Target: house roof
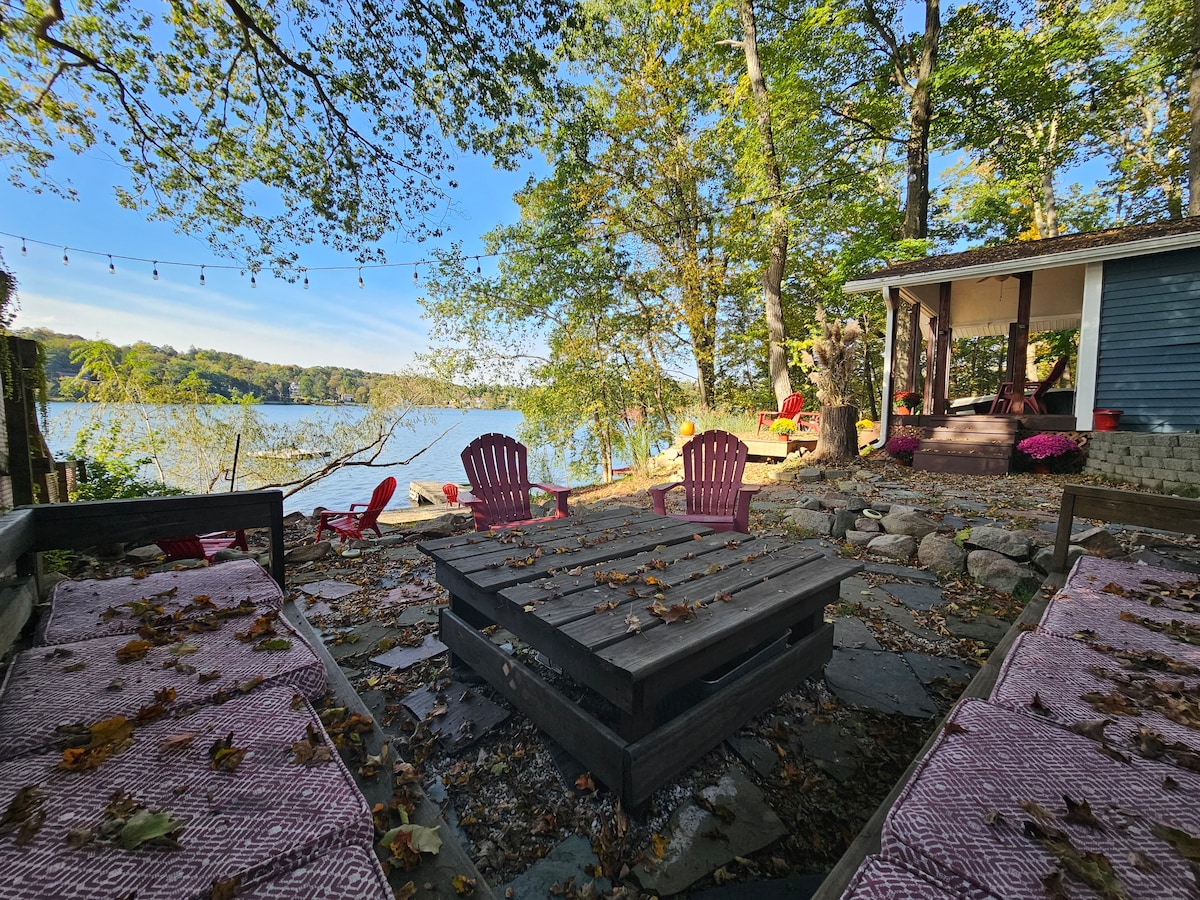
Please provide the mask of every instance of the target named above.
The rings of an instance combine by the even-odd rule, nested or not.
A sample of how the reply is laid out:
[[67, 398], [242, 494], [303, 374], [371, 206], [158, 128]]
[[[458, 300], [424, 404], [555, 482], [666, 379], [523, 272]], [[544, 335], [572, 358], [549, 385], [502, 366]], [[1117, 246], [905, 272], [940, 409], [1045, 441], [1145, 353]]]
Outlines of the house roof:
[[1093, 232], [1081, 233], [1034, 241], [1018, 242], [903, 262], [881, 269], [845, 285], [846, 293], [859, 293], [889, 287], [954, 280], [961, 278], [1013, 274], [1021, 271], [1087, 263], [1185, 248], [1200, 245], [1200, 216]]

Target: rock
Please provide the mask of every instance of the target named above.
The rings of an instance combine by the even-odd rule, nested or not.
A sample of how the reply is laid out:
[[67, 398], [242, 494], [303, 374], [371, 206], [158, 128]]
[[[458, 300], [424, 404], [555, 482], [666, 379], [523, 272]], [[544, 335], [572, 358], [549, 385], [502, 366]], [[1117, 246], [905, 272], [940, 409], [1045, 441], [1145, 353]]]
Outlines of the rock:
[[885, 713], [897, 713], [916, 718], [932, 718], [938, 711], [911, 667], [898, 654], [882, 651], [839, 649], [834, 650], [832, 659], [825, 669], [825, 678], [831, 690], [846, 703], [854, 706], [875, 709]]
[[894, 506], [881, 521], [882, 526], [887, 533], [893, 535], [907, 535], [919, 540], [928, 534], [937, 530], [938, 525], [932, 518], [917, 511]]
[[1004, 593], [1014, 594], [1023, 586], [1027, 588], [1031, 586], [1035, 589], [1040, 582], [1029, 568], [1020, 565], [1005, 555], [990, 550], [974, 550], [967, 555], [967, 570], [973, 579], [982, 585]]
[[838, 490], [843, 493], [850, 494], [856, 494], [869, 489], [862, 482], [855, 480], [842, 480], [837, 483]]
[[941, 589], [935, 586], [920, 584], [896, 583], [888, 583], [883, 586], [884, 591], [910, 609], [921, 611], [927, 611], [944, 603], [945, 599]]
[[1123, 549], [1114, 536], [1103, 527], [1095, 527], [1072, 537], [1072, 543], [1084, 548], [1094, 555], [1106, 558], [1110, 558], [1123, 555]]
[[862, 619], [853, 616], [834, 618], [834, 646], [849, 649], [861, 649], [878, 650], [882, 649], [870, 628]]
[[299, 588], [301, 592], [313, 597], [317, 597], [327, 600], [338, 600], [359, 590], [359, 586], [334, 579], [325, 579], [320, 581], [307, 583]]
[[154, 562], [163, 557], [163, 551], [155, 544], [137, 547], [125, 552], [125, 561], [137, 565], [141, 565]]
[[283, 523], [285, 527], [292, 527], [310, 523], [310, 519], [302, 513], [297, 510], [284, 516]]
[[753, 768], [761, 777], [766, 778], [770, 776], [776, 767], [780, 758], [773, 748], [761, 739], [749, 736], [736, 734], [726, 739], [727, 745], [745, 762]]
[[918, 559], [920, 564], [942, 575], [951, 576], [961, 573], [966, 569], [967, 553], [952, 540], [945, 536], [931, 532], [922, 539], [918, 551]]
[[847, 509], [849, 505], [849, 497], [842, 493], [836, 492], [828, 492], [822, 496], [820, 501], [823, 508], [828, 509]]
[[331, 543], [327, 541], [321, 541], [314, 544], [297, 546], [285, 552], [285, 563], [300, 563], [320, 560], [331, 553]]
[[212, 563], [219, 563], [242, 559], [251, 559], [258, 560], [259, 554], [252, 552], [243, 551], [236, 548], [226, 548], [216, 552], [212, 558]]
[[877, 555], [906, 562], [910, 560], [917, 551], [917, 541], [912, 537], [905, 534], [886, 534], [877, 536], [871, 540], [867, 546], [868, 551]]
[[833, 526], [833, 518], [830, 514], [808, 509], [803, 508], [792, 511], [786, 518], [799, 528], [825, 535], [831, 535]]
[[850, 478], [853, 474], [853, 471], [848, 469], [827, 469], [824, 473], [826, 479], [833, 481]]
[[883, 531], [879, 520], [863, 516], [855, 519], [854, 525], [854, 529], [861, 532], [879, 533]]
[[[748, 856], [789, 833], [775, 812], [768, 806], [761, 790], [754, 785], [740, 767], [735, 766], [714, 785], [701, 789], [699, 798], [687, 801], [673, 812], [668, 825], [669, 841], [660, 860], [649, 847], [642, 857], [648, 861], [634, 867], [633, 873], [643, 889], [664, 896], [677, 893], [739, 856]], [[722, 810], [719, 816], [708, 810]], [[533, 894], [516, 894], [532, 898]]]
[[875, 538], [879, 536], [877, 532], [868, 532], [852, 530], [848, 530], [844, 535], [845, 540], [853, 546], [865, 547]]
[[864, 561], [864, 571], [871, 574], [881, 575], [905, 580], [936, 584], [938, 579], [934, 573], [922, 569], [882, 562]]
[[[1049, 574], [1053, 566], [1054, 547], [1046, 547], [1039, 550], [1034, 556], [1032, 562], [1033, 568], [1045, 574]], [[1088, 550], [1073, 544], [1068, 547], [1066, 566], [1066, 572], [1070, 571], [1079, 558], [1091, 555]]]
[[1012, 624], [990, 615], [981, 615], [969, 622], [963, 620], [956, 616], [951, 615], [946, 617], [945, 624], [946, 630], [955, 637], [974, 640], [994, 647], [1007, 633]]
[[506, 897], [506, 888], [511, 888], [513, 897], [541, 900], [554, 895], [558, 886], [573, 878], [576, 889], [590, 884], [603, 895], [612, 889], [608, 879], [594, 877], [593, 873], [599, 866], [599, 860], [594, 851], [590, 840], [580, 835], [571, 835], [507, 886], [494, 889], [494, 897]]
[[812, 495], [804, 494], [799, 497], [797, 503], [798, 507], [804, 509], [820, 511], [822, 509], [820, 499]]
[[794, 470], [775, 469], [769, 472], [769, 477], [777, 483], [792, 483], [796, 481], [796, 474]]
[[1002, 554], [1012, 559], [1025, 560], [1030, 556], [1030, 541], [1028, 536], [998, 527], [973, 527], [965, 541], [967, 548], [988, 550]]
[[796, 481], [804, 483], [819, 482], [824, 477], [821, 469], [808, 467], [800, 469], [796, 473]]
[[423, 637], [422, 645], [416, 647], [406, 646], [393, 647], [381, 655], [370, 657], [370, 661], [393, 670], [406, 669], [417, 663], [446, 651], [449, 648], [430, 633]]
[[852, 530], [855, 522], [858, 517], [856, 512], [845, 509], [839, 509], [834, 513], [832, 529], [831, 533], [833, 537], [840, 538], [844, 537], [848, 530]]
[[838, 781], [843, 783], [853, 776], [858, 769], [857, 748], [853, 733], [850, 729], [844, 729], [833, 721], [825, 721], [800, 724], [796, 727], [804, 754]]

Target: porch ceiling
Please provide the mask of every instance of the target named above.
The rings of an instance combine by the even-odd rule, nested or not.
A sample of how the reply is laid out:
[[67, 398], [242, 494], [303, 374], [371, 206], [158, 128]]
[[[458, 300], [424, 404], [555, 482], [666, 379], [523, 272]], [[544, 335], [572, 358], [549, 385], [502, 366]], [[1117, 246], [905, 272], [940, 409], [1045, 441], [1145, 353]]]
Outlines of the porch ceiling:
[[[950, 310], [950, 324], [954, 338], [1009, 334], [1009, 324], [1017, 320], [1018, 278], [1009, 276], [951, 279]], [[1031, 332], [1077, 328], [1081, 325], [1085, 264], [1035, 270], [1033, 274], [1030, 318]], [[929, 283], [904, 285], [900, 291], [911, 302], [920, 302], [925, 317], [936, 315], [938, 308], [939, 283], [947, 280], [945, 272], [933, 274]]]

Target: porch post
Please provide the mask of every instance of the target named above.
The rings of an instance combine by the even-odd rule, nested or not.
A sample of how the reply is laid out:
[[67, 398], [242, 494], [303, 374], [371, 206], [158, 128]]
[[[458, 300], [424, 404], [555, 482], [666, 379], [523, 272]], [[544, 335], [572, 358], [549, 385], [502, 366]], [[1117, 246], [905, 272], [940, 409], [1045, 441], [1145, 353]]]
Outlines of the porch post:
[[894, 362], [896, 355], [896, 338], [900, 300], [900, 289], [884, 287], [883, 294], [886, 310], [883, 362], [884, 367], [881, 378], [880, 436], [874, 445], [878, 450], [886, 443], [891, 415], [891, 400], [893, 392]]
[[1012, 398], [1010, 412], [1016, 416], [1024, 415], [1025, 404], [1026, 370], [1028, 358], [1028, 350], [1033, 273], [1028, 271], [1017, 274], [1019, 286], [1015, 345], [1010, 347], [1012, 363]]
[[915, 390], [920, 362], [921, 350], [921, 328], [920, 317], [921, 307], [919, 302], [910, 305], [909, 314], [909, 344], [908, 367], [906, 374], [905, 390]]
[[1094, 410], [1096, 395], [1100, 323], [1104, 262], [1088, 263], [1085, 272], [1082, 303], [1082, 318], [1080, 332], [1078, 361], [1075, 382], [1076, 389], [1074, 409], [1077, 429], [1081, 431], [1091, 431], [1094, 424]]
[[939, 310], [933, 336], [935, 340], [934, 352], [935, 356], [932, 375], [933, 386], [926, 385], [926, 395], [931, 400], [924, 411], [936, 415], [945, 415], [949, 376], [950, 316], [951, 282], [941, 282], [939, 286]]

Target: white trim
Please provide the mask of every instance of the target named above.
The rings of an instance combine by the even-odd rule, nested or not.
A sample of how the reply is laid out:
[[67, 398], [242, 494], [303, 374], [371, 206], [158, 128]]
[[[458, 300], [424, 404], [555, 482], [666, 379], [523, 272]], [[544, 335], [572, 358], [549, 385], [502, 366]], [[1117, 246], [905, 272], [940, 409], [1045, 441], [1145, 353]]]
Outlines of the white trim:
[[1031, 257], [921, 272], [908, 275], [891, 274], [846, 283], [843, 290], [849, 294], [864, 293], [879, 289], [929, 284], [972, 278], [976, 279], [1063, 266], [1100, 263], [1110, 259], [1127, 258], [1200, 246], [1200, 231], [1183, 234], [1110, 244]]
[[1076, 388], [1075, 401], [1076, 428], [1082, 431], [1090, 431], [1093, 427], [1093, 411], [1095, 405], [1102, 292], [1104, 276], [1104, 262], [1097, 261], [1088, 264], [1085, 270], [1077, 368], [1075, 375]]
[[894, 357], [894, 344], [899, 303], [891, 302], [889, 286], [885, 285], [882, 289], [887, 315], [885, 327], [883, 370], [881, 378], [880, 437], [869, 446], [876, 450], [882, 449], [886, 444], [889, 423], [891, 412], [891, 399], [888, 394], [892, 378], [892, 361]]

